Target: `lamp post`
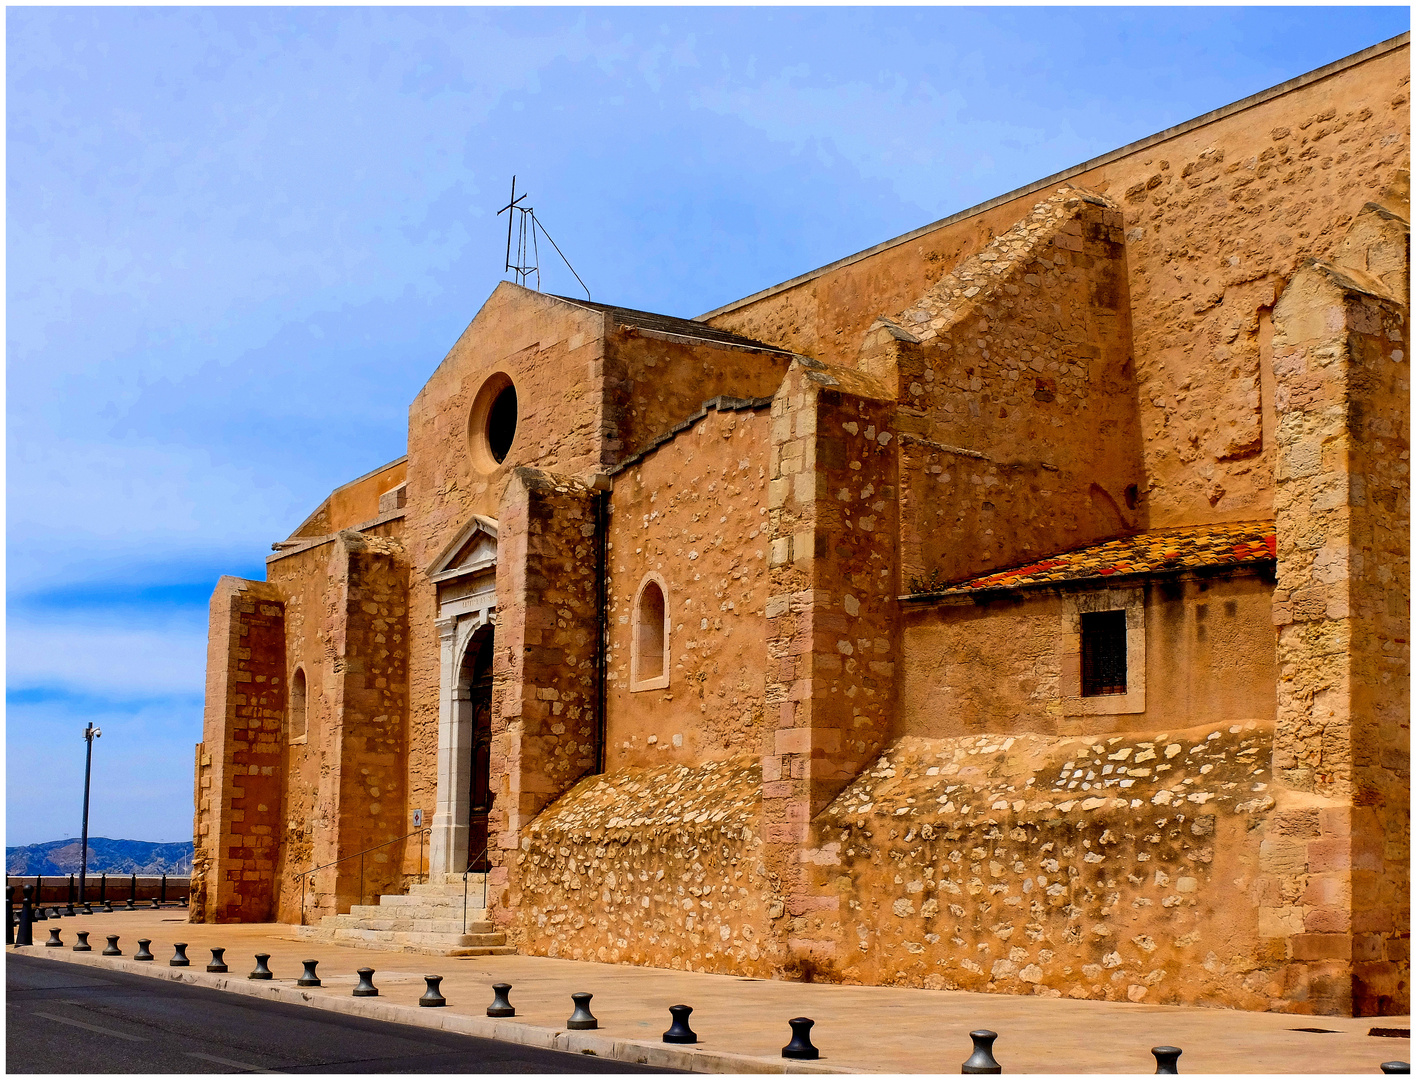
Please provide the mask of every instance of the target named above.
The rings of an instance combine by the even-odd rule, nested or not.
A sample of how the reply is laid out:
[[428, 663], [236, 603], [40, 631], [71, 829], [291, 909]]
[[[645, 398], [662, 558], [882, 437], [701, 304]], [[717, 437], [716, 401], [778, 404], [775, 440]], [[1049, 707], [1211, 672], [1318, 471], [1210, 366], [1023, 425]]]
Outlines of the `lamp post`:
[[81, 862], [78, 885], [78, 901], [81, 905], [84, 900], [86, 874], [90, 780], [93, 744], [94, 740], [101, 736], [101, 731], [90, 722], [84, 732], [86, 743], [86, 760], [83, 805], [81, 850]]

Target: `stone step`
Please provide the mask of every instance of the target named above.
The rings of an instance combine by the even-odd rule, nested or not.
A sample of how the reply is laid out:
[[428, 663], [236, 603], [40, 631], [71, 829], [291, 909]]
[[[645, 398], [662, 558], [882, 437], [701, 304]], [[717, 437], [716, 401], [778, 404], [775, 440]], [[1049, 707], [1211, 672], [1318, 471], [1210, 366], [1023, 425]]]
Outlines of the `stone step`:
[[[302, 939], [339, 944], [355, 945], [363, 949], [443, 956], [515, 955], [516, 949], [506, 944], [502, 934], [477, 935], [427, 935], [391, 934], [383, 936], [349, 936], [348, 931], [321, 926], [297, 927], [297, 935]], [[471, 937], [478, 943], [456, 943], [453, 939], [465, 939]]]
[[469, 919], [465, 928], [460, 918], [447, 918], [421, 919], [367, 916], [347, 914], [324, 916], [319, 925], [337, 928], [353, 927], [384, 931], [397, 931], [443, 933], [493, 933], [495, 929], [492, 923], [483, 919]]
[[[459, 902], [464, 893], [463, 885], [459, 882], [455, 884], [439, 885], [428, 885], [416, 884], [411, 886], [408, 895], [415, 897], [457, 898]], [[466, 895], [474, 899], [480, 897], [486, 889], [481, 881], [469, 881], [466, 890]]]
[[416, 931], [404, 930], [393, 931], [356, 926], [323, 927], [319, 929], [329, 929], [332, 933], [333, 940], [355, 943], [374, 941], [423, 945], [439, 945], [449, 947], [495, 947], [505, 945], [505, 936], [501, 933], [475, 933]]
[[[444, 908], [455, 908], [460, 911], [464, 903], [464, 898], [460, 892], [455, 895], [444, 896], [424, 894], [402, 895], [387, 895], [380, 897], [378, 906], [385, 908], [422, 906]], [[467, 897], [466, 902], [469, 909], [479, 908], [483, 907], [483, 897], [479, 890]]]
[[[361, 918], [447, 919], [456, 919], [460, 921], [464, 916], [464, 910], [460, 902], [455, 905], [411, 905], [355, 905], [348, 913]], [[483, 919], [487, 917], [485, 909], [473, 904], [466, 909], [467, 920]]]

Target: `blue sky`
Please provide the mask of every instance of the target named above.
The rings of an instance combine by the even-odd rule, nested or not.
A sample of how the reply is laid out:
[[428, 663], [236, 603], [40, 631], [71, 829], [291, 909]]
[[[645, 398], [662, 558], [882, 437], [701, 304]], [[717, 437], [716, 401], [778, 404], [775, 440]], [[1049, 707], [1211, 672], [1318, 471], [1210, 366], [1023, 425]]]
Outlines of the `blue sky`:
[[[207, 598], [220, 573], [263, 578], [263, 557], [337, 485], [403, 453], [407, 404], [503, 274], [504, 219], [497, 219], [512, 172], [597, 299], [690, 317], [1330, 62], [1410, 28], [1408, 8], [390, 9], [12, 8], [7, 9], [7, 844], [31, 843], [78, 833], [85, 721], [100, 723], [92, 817], [94, 834], [156, 841], [191, 838], [192, 745], [200, 738]], [[573, 279], [543, 256], [547, 291], [575, 292]]]

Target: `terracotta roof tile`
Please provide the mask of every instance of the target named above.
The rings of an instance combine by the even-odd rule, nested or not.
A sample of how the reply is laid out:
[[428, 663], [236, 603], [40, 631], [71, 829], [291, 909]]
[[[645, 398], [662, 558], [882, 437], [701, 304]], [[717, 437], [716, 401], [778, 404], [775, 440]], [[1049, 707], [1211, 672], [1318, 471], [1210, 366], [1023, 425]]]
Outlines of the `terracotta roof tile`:
[[1276, 534], [1273, 520], [1216, 524], [1156, 530], [1055, 555], [1032, 563], [963, 581], [936, 591], [934, 595], [960, 595], [989, 590], [1189, 568], [1266, 562], [1276, 559]]

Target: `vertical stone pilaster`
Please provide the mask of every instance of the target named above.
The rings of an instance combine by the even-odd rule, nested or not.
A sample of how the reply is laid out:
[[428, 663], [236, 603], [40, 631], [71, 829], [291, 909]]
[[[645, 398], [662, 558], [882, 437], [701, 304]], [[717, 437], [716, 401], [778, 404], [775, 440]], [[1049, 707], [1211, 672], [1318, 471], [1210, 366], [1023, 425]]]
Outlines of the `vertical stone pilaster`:
[[1260, 932], [1285, 975], [1279, 991], [1294, 1011], [1354, 1015], [1402, 1012], [1409, 1007], [1409, 737], [1407, 611], [1409, 591], [1409, 456], [1406, 437], [1409, 422], [1406, 309], [1367, 280], [1315, 263], [1298, 273], [1274, 309], [1273, 353], [1278, 407], [1275, 513], [1278, 539], [1278, 581], [1274, 596], [1279, 672], [1273, 796], [1277, 804], [1261, 849]]
[[346, 532], [338, 534], [329, 562], [337, 613], [333, 629], [335, 692], [332, 712], [336, 719], [331, 766], [337, 845], [329, 857], [344, 860], [326, 872], [325, 888], [332, 882], [334, 907], [340, 912], [385, 892], [403, 891], [404, 844], [392, 842], [410, 830], [406, 808], [407, 647], [408, 635], [407, 595], [408, 569], [398, 541]]
[[828, 886], [837, 855], [816, 838], [811, 822], [887, 741], [894, 703], [893, 655], [896, 639], [898, 442], [890, 425], [894, 406], [870, 379], [855, 375], [852, 389], [878, 395], [871, 397], [842, 389], [837, 375], [798, 361], [774, 401], [769, 491], [771, 592], [766, 607], [770, 665], [766, 696], [769, 720], [762, 761], [764, 849], [780, 907], [777, 918], [789, 952], [788, 970], [835, 965], [840, 900]]
[[280, 831], [283, 776], [281, 770], [285, 690], [284, 604], [277, 589], [267, 583], [221, 577], [210, 603], [207, 684], [203, 742], [199, 746], [195, 848], [202, 854], [194, 863], [194, 922], [268, 922], [275, 914], [276, 841]]
[[489, 835], [497, 837], [490, 853], [490, 894], [494, 919], [510, 929], [520, 899], [515, 868], [525, 828], [540, 811], [595, 766], [597, 729], [596, 700], [596, 581], [594, 492], [580, 482], [527, 468], [517, 469], [500, 511], [497, 587], [500, 611], [493, 668], [492, 779], [496, 795], [489, 821]]

